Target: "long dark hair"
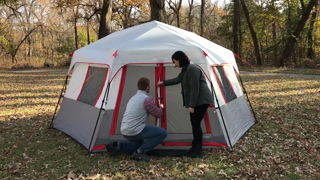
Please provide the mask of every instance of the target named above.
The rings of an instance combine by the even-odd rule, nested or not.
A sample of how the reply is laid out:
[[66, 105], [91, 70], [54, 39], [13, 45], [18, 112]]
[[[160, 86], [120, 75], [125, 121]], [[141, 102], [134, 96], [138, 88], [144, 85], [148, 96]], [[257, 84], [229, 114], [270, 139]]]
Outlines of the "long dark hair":
[[173, 59], [178, 60], [180, 64], [180, 67], [184, 67], [189, 65], [190, 64], [190, 60], [189, 59], [185, 53], [181, 51], [176, 51], [172, 56], [172, 62], [173, 60]]

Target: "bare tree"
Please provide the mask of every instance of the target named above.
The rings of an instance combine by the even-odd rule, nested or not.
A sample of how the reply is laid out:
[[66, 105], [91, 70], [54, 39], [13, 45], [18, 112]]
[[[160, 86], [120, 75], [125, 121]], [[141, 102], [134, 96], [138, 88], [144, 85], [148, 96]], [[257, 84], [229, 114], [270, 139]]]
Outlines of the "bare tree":
[[188, 18], [188, 30], [191, 31], [192, 31], [192, 19], [193, 21], [192, 12], [194, 0], [188, 0], [189, 7]]
[[180, 12], [182, 1], [183, 0], [178, 0], [178, 2], [172, 2], [172, 0], [171, 0], [167, 1], [167, 2], [169, 6], [171, 10], [172, 9], [176, 15], [176, 19], [177, 27], [181, 28], [180, 27]]
[[249, 27], [250, 32], [254, 43], [254, 48], [256, 59], [258, 65], [261, 66], [262, 64], [260, 52], [258, 40], [256, 34], [256, 33], [250, 20], [249, 12], [245, 3], [244, 0], [240, 0], [241, 2], [242, 7], [244, 11], [245, 16], [247, 21], [247, 23]]
[[30, 35], [37, 27], [36, 27], [32, 29], [24, 36], [24, 37], [19, 43], [16, 47], [15, 46], [14, 48], [12, 43], [10, 49], [9, 54], [11, 55], [12, 63], [14, 63], [16, 59], [15, 58], [16, 55], [19, 49], [22, 44]]

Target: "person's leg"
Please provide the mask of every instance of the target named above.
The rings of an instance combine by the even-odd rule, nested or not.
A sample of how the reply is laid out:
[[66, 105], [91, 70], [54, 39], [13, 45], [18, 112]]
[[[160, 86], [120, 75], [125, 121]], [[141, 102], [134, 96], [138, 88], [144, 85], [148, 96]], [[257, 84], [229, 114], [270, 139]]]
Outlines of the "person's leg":
[[195, 107], [195, 111], [192, 115], [191, 113], [190, 115], [192, 126], [193, 135], [194, 139], [192, 143], [194, 148], [194, 150], [190, 153], [191, 157], [195, 156], [196, 157], [201, 157], [202, 155], [202, 145], [203, 133], [201, 127], [201, 122], [207, 110], [208, 106], [209, 105], [203, 105]]
[[135, 152], [143, 143], [143, 139], [141, 139], [141, 135], [139, 133], [138, 135], [132, 136], [127, 136], [123, 135], [123, 137], [124, 137], [129, 141], [127, 142], [119, 142], [118, 145], [118, 149], [122, 152], [128, 153], [131, 154]]
[[167, 136], [167, 132], [165, 129], [155, 126], [149, 126], [147, 125], [140, 134], [142, 138], [146, 140], [138, 149], [139, 152], [141, 152], [145, 153], [149, 151], [162, 142]]
[[197, 131], [196, 128], [197, 127], [196, 123], [197, 125], [196, 120], [195, 113], [190, 113], [190, 119], [192, 127], [192, 131], [193, 137], [192, 146], [186, 153], [186, 155], [190, 155], [195, 149], [196, 145], [196, 140], [195, 135], [196, 137], [195, 132]]

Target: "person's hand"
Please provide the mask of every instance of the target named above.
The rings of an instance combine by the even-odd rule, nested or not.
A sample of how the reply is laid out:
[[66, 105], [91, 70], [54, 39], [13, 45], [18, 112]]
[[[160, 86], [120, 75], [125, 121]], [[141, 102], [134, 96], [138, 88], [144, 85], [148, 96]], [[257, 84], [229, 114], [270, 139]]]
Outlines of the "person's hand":
[[190, 113], [194, 113], [194, 108], [189, 107], [191, 108], [189, 108]]
[[164, 85], [163, 81], [160, 81], [158, 84], [158, 86], [163, 86]]
[[158, 105], [162, 108], [165, 106], [162, 104]]

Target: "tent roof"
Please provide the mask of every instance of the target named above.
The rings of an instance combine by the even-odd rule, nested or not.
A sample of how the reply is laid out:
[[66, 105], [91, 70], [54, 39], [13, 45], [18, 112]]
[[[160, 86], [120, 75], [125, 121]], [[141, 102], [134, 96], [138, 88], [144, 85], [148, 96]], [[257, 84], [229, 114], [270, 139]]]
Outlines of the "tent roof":
[[[209, 65], [227, 63], [232, 64], [238, 72], [238, 69], [232, 51], [229, 50], [191, 32], [172, 26], [156, 21], [152, 21], [147, 23], [146, 23], [122, 30], [111, 34], [89, 45], [75, 51], [69, 69], [69, 73], [75, 63], [81, 62], [86, 63], [92, 63], [105, 64], [109, 65], [112, 70], [112, 77], [122, 66], [127, 64], [150, 63], [172, 63], [171, 57], [174, 52], [178, 50], [184, 51], [192, 62], [198, 64], [205, 63]], [[203, 50], [209, 57], [209, 59], [204, 57]], [[117, 52], [117, 56], [113, 57], [114, 52]], [[203, 61], [207, 59], [207, 63]]]

